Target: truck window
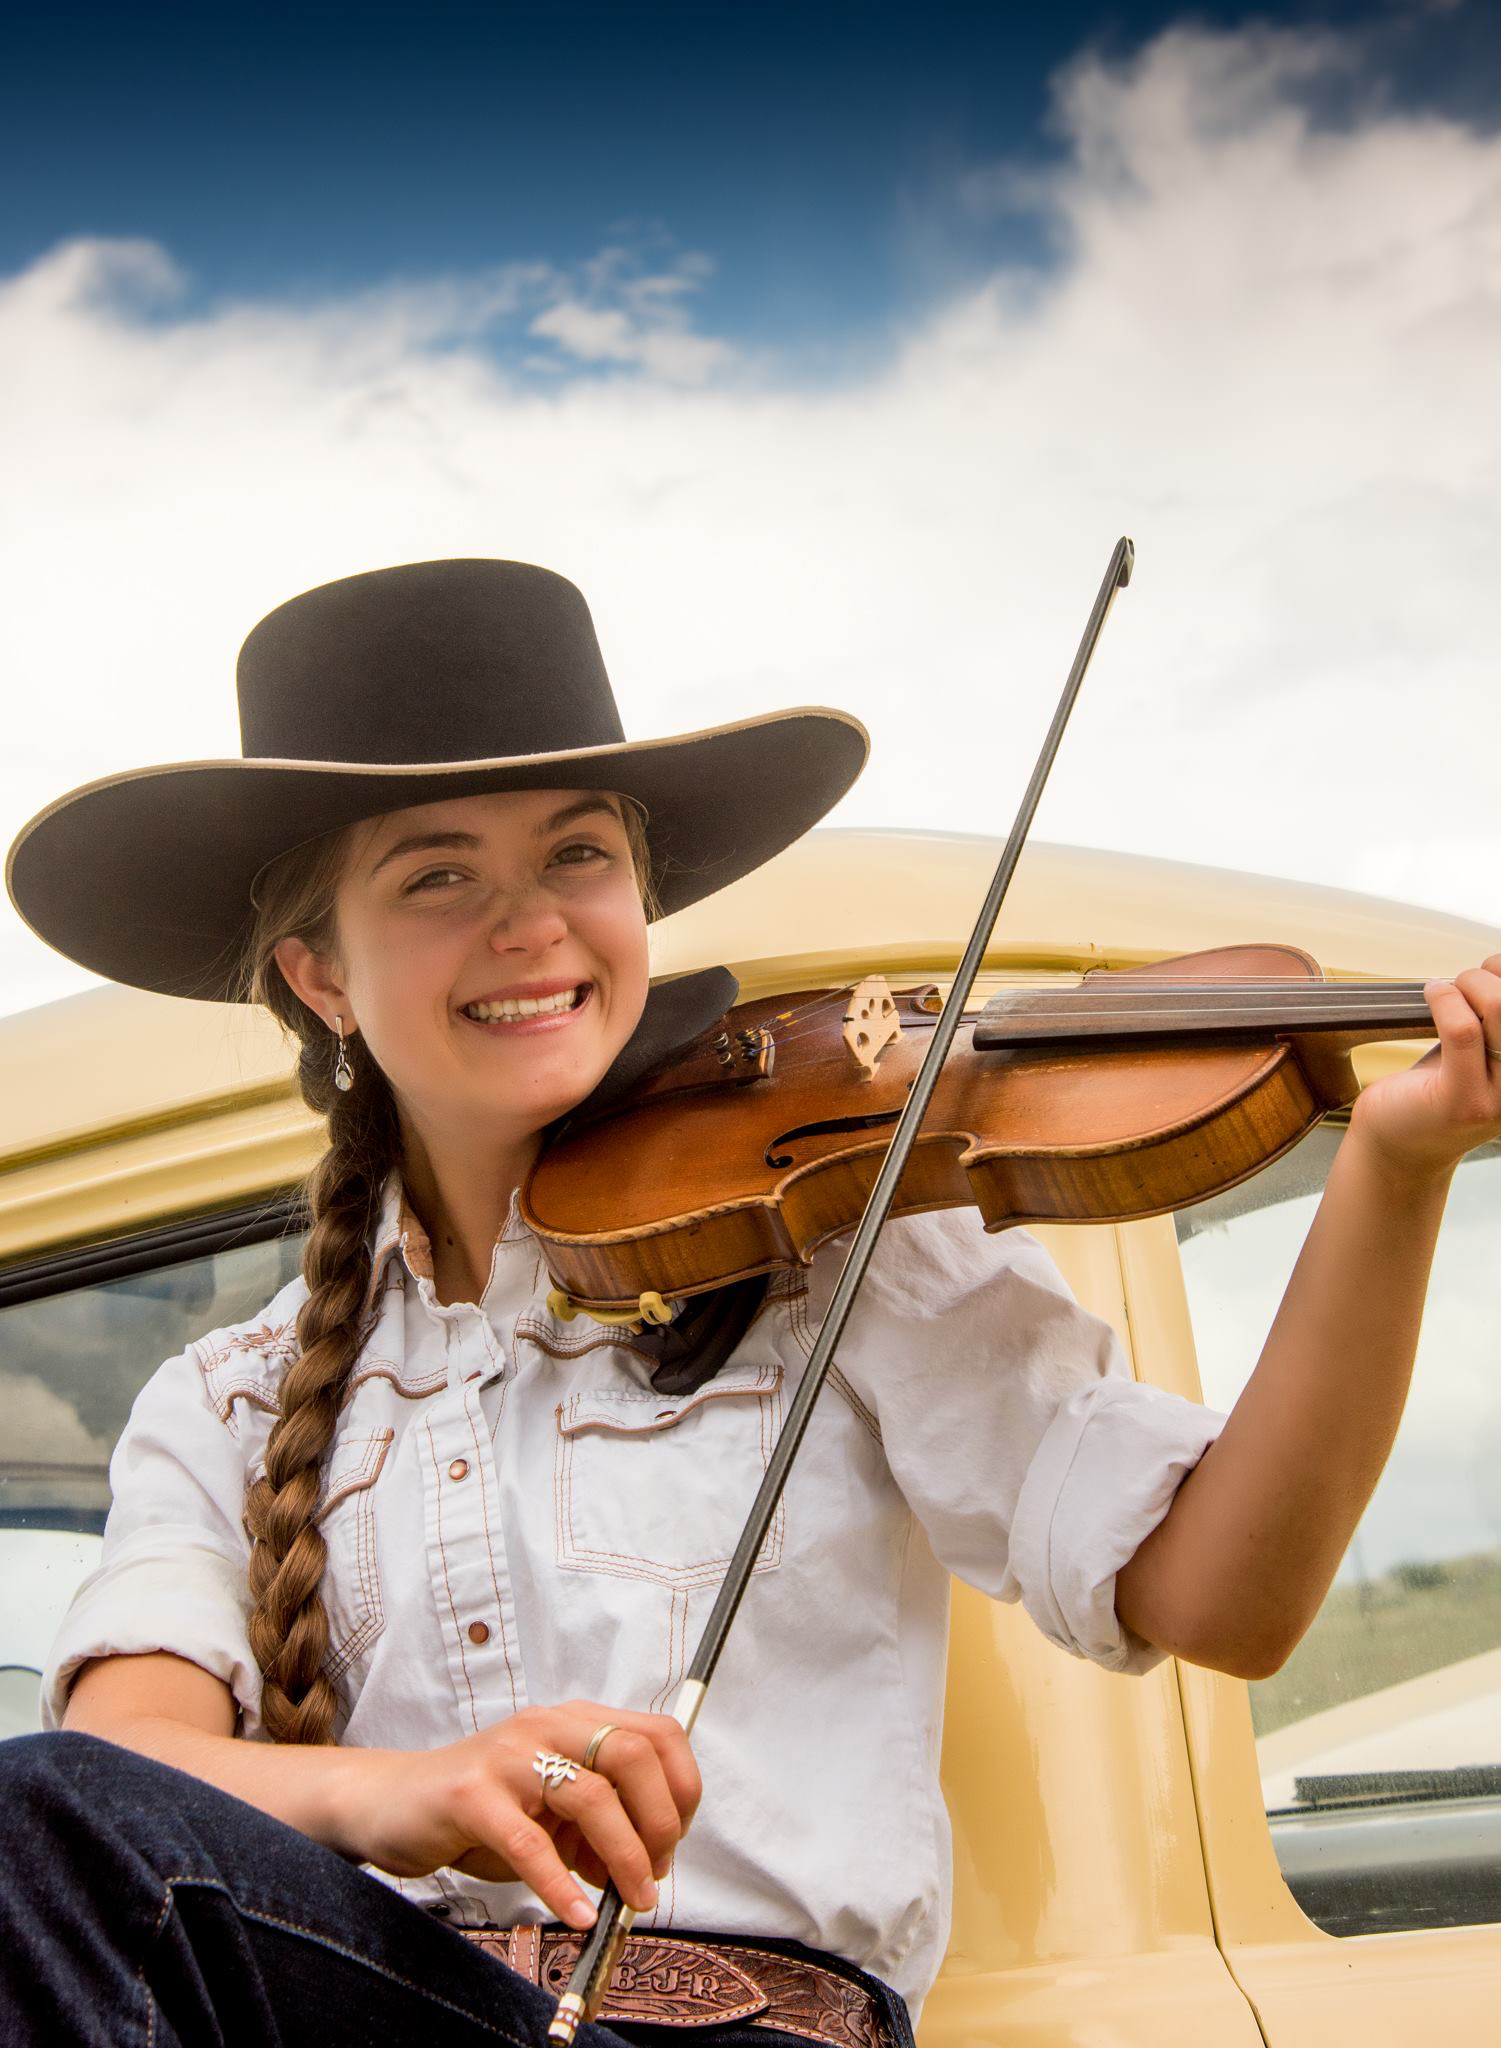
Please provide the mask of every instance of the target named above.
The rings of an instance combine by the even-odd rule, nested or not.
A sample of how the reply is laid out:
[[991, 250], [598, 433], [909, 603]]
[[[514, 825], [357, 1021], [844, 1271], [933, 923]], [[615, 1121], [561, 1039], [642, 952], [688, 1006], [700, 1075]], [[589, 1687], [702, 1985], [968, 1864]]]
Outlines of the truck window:
[[[1283, 1875], [1306, 1913], [1329, 1932], [1345, 1935], [1501, 1920], [1501, 1264], [1501, 1146], [1470, 1154], [1456, 1175], [1440, 1240], [1408, 1407], [1391, 1458], [1320, 1613], [1282, 1672], [1250, 1688], [1265, 1806]], [[1205, 1399], [1216, 1408], [1231, 1406], [1252, 1367], [1302, 1242], [1342, 1133], [1327, 1122], [1282, 1160], [1240, 1188], [1178, 1215], [1178, 1236]]]
[[206, 1332], [250, 1317], [299, 1271], [300, 1239], [285, 1234], [287, 1209], [282, 1205], [148, 1233], [9, 1267], [0, 1272], [0, 1672], [0, 1738], [38, 1727], [38, 1687], [47, 1647], [79, 1581], [97, 1565], [109, 1499], [108, 1459], [137, 1392], [158, 1365]]

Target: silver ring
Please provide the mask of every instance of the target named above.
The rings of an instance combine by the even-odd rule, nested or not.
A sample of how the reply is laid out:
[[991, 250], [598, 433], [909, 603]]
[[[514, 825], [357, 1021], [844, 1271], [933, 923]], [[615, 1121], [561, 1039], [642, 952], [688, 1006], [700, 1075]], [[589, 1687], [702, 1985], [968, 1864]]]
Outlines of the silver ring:
[[541, 1778], [544, 1791], [552, 1791], [576, 1779], [579, 1767], [576, 1761], [551, 1750], [539, 1749], [535, 1753], [533, 1768]]
[[583, 1768], [592, 1769], [601, 1746], [608, 1735], [616, 1731], [616, 1724], [605, 1723], [598, 1727], [591, 1736], [585, 1750], [582, 1761]]

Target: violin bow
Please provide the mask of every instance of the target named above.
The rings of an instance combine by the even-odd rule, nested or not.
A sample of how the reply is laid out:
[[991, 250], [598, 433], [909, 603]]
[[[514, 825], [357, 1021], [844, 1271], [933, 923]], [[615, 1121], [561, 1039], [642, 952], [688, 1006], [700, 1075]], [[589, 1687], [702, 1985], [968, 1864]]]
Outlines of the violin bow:
[[[854, 1235], [799, 1387], [791, 1403], [692, 1660], [674, 1698], [671, 1713], [687, 1733], [692, 1730], [755, 1565], [900, 1180], [1010, 884], [1076, 698], [1117, 592], [1129, 583], [1136, 558], [1133, 541], [1123, 536], [1114, 548], [1056, 710], [976, 922]], [[610, 1882], [601, 1896], [597, 1917], [548, 2028], [548, 2041], [569, 2048], [581, 2023], [600, 2012], [621, 1944], [637, 1915]]]

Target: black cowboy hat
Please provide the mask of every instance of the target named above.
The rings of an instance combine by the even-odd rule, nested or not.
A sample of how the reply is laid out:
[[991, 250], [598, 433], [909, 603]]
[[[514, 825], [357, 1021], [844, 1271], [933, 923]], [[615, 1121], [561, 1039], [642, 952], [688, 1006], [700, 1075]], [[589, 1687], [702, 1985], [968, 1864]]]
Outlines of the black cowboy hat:
[[531, 564], [465, 558], [404, 565], [338, 580], [297, 596], [262, 619], [242, 646], [237, 674], [243, 758], [144, 768], [95, 781], [55, 801], [21, 831], [7, 861], [7, 887], [22, 918], [46, 941], [90, 970], [123, 983], [180, 996], [233, 1001], [256, 875], [281, 852], [362, 819], [446, 797], [551, 787], [612, 789], [644, 806], [657, 902], [665, 915], [728, 885], [797, 839], [839, 799], [864, 766], [868, 736], [855, 718], [817, 707], [762, 716], [662, 740], [626, 741], [583, 595], [566, 579]]

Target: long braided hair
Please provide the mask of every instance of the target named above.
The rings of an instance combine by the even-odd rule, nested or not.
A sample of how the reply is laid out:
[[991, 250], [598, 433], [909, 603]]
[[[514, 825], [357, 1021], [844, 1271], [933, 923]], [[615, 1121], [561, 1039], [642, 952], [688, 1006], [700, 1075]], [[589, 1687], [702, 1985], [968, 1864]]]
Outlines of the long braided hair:
[[[280, 1414], [268, 1435], [264, 1474], [248, 1487], [243, 1515], [252, 1545], [247, 1573], [253, 1607], [248, 1626], [249, 1642], [263, 1674], [262, 1717], [266, 1733], [275, 1741], [317, 1744], [331, 1741], [339, 1701], [325, 1670], [330, 1627], [320, 1590], [328, 1552], [315, 1520], [321, 1470], [368, 1326], [374, 1238], [387, 1179], [400, 1165], [400, 1121], [390, 1084], [357, 1034], [346, 1045], [354, 1082], [346, 1092], [334, 1087], [333, 1043], [325, 1023], [290, 990], [273, 955], [281, 940], [295, 936], [326, 957], [337, 953], [335, 902], [350, 834], [340, 831], [281, 855], [258, 879], [243, 976], [246, 996], [267, 1006], [298, 1046], [297, 1077], [303, 1100], [328, 1123], [329, 1145], [305, 1185], [309, 1227], [302, 1267], [309, 1294], [297, 1318], [298, 1355], [283, 1377]], [[639, 885], [650, 916], [653, 908], [644, 812], [632, 800], [620, 800]]]
[[293, 994], [274, 959], [275, 945], [294, 935], [325, 955], [335, 949], [334, 903], [347, 837], [341, 832], [280, 857], [259, 879], [247, 967], [251, 995], [266, 1005], [298, 1045], [297, 1080], [305, 1103], [328, 1121], [329, 1145], [305, 1185], [309, 1223], [302, 1268], [309, 1293], [297, 1319], [298, 1355], [285, 1374], [278, 1417], [267, 1442], [264, 1474], [248, 1487], [244, 1519], [252, 1541], [247, 1580], [254, 1605], [248, 1623], [249, 1642], [263, 1673], [262, 1718], [267, 1733], [278, 1742], [322, 1743], [331, 1740], [338, 1699], [323, 1669], [329, 1646], [328, 1620], [321, 1593], [327, 1546], [315, 1522], [321, 1467], [333, 1441], [339, 1409], [362, 1344], [368, 1309], [372, 1245], [385, 1183], [399, 1157], [399, 1128], [394, 1099], [384, 1075], [355, 1036], [346, 1051], [355, 1080], [346, 1093], [335, 1088], [331, 1038], [325, 1023]]

